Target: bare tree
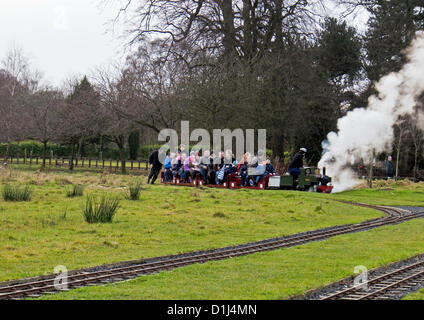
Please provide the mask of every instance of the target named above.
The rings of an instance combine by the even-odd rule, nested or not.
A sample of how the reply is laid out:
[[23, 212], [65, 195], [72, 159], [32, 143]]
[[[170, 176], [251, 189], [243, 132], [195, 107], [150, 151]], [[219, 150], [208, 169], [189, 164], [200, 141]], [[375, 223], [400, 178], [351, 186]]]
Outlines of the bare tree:
[[0, 128], [2, 128], [0, 134], [7, 143], [7, 148], [5, 156], [5, 162], [9, 156], [11, 142], [15, 139], [20, 132], [20, 127], [22, 123], [18, 115], [18, 109], [22, 107], [23, 97], [27, 92], [26, 88], [28, 84], [31, 84], [29, 80], [29, 63], [21, 49], [14, 47], [9, 51], [1, 62], [2, 70], [0, 70], [0, 94], [1, 98], [0, 105]]
[[289, 34], [294, 32], [302, 34], [311, 34], [314, 26], [316, 17], [320, 17], [324, 7], [324, 2], [320, 0], [220, 0], [197, 0], [181, 1], [159, 0], [128, 0], [120, 10], [117, 19], [123, 12], [127, 12], [126, 21], [128, 28], [129, 43], [134, 44], [142, 40], [150, 40], [154, 37], [159, 37], [169, 44], [170, 52], [177, 52], [182, 47], [191, 49], [198, 54], [228, 57], [235, 56], [250, 61], [273, 46], [276, 42], [280, 44], [291, 40]]
[[58, 140], [63, 143], [71, 146], [71, 158], [69, 164], [70, 170], [73, 170], [75, 157], [78, 146], [80, 146], [84, 139], [101, 135], [105, 129], [104, 122], [104, 116], [100, 109], [100, 96], [94, 89], [85, 76], [82, 81], [76, 83], [73, 79], [66, 87], [73, 87], [72, 92], [66, 97], [64, 106], [59, 112], [59, 117], [60, 121], [58, 135]]
[[111, 70], [98, 70], [95, 76], [96, 82], [96, 88], [100, 94], [101, 104], [101, 111], [103, 115], [104, 124], [107, 129], [105, 131], [105, 136], [117, 145], [119, 149], [122, 173], [126, 173], [126, 154], [125, 149], [130, 133], [135, 129], [135, 123], [126, 116], [131, 113], [137, 102], [135, 94], [134, 79], [132, 74], [116, 64]]
[[28, 96], [27, 100], [28, 100], [26, 107], [26, 113], [29, 117], [27, 125], [25, 126], [26, 136], [39, 141], [43, 144], [42, 159], [42, 169], [46, 168], [46, 161], [47, 143], [57, 137], [60, 126], [60, 112], [64, 106], [64, 98], [62, 92], [46, 88]]

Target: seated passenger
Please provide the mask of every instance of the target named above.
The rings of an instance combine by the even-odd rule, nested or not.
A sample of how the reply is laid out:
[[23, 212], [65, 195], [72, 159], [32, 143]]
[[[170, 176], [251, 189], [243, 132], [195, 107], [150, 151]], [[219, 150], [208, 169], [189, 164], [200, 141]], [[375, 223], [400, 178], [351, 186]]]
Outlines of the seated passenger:
[[289, 174], [293, 176], [294, 180], [297, 180], [301, 173], [300, 167], [301, 168], [303, 168], [303, 164], [304, 156], [307, 152], [307, 149], [305, 148], [301, 148], [297, 154], [295, 156], [289, 166]]
[[218, 185], [222, 185], [225, 181], [225, 169], [223, 165], [220, 170], [216, 173], [216, 184]]
[[223, 159], [224, 163], [224, 164], [220, 166], [220, 170], [218, 171], [216, 179], [216, 183], [219, 185], [223, 184], [227, 179], [228, 175], [237, 171], [237, 167], [233, 167], [233, 156], [231, 150], [227, 150]]
[[218, 162], [220, 162], [214, 151], [212, 151], [210, 157], [210, 161], [208, 167], [208, 183], [211, 184], [215, 184], [216, 182], [216, 175], [219, 170], [218, 166], [219, 166]]
[[245, 153], [243, 157], [243, 158], [238, 165], [238, 171], [241, 178], [241, 186], [243, 187], [247, 186], [248, 176], [248, 162], [249, 154], [247, 153]]
[[264, 177], [266, 169], [266, 161], [262, 161], [264, 162], [258, 163], [258, 166], [256, 168], [256, 178], [254, 184], [254, 186], [257, 186], [258, 183], [262, 177]]
[[197, 153], [192, 152], [190, 156], [190, 160], [189, 164], [190, 170], [190, 176], [192, 177], [192, 181], [194, 181], [195, 180], [197, 175], [200, 174], [200, 158]]
[[182, 153], [181, 156], [181, 160], [182, 166], [179, 171], [180, 176], [181, 180], [185, 182], [189, 182], [190, 168], [189, 163], [190, 165], [190, 157], [187, 157], [186, 153]]
[[264, 173], [256, 178], [256, 185], [258, 184], [260, 180], [265, 178], [271, 174], [277, 173], [276, 172], [276, 171], [272, 164], [271, 165], [271, 160], [268, 156], [267, 159], [264, 164], [264, 169], [265, 169]]
[[180, 169], [182, 166], [182, 160], [181, 153], [179, 150], [175, 158], [173, 159], [172, 160], [172, 168], [173, 178], [176, 179], [178, 172], [179, 174]]
[[200, 171], [204, 180], [204, 183], [207, 184], [208, 182], [208, 172], [209, 166], [211, 161], [210, 152], [209, 150], [205, 150], [203, 153], [203, 155], [200, 160], [199, 167], [200, 167]]
[[175, 157], [175, 153], [171, 153], [171, 155], [168, 151], [164, 164], [165, 171], [164, 173], [165, 181], [169, 182], [172, 181], [172, 158]]

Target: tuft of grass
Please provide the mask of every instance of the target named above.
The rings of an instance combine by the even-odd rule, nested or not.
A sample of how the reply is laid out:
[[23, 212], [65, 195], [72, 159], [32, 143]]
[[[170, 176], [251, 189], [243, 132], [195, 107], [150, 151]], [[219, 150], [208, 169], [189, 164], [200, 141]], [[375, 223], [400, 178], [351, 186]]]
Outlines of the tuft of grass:
[[119, 207], [119, 200], [115, 198], [111, 197], [107, 195], [103, 195], [102, 197], [98, 198], [94, 196], [87, 196], [87, 198], [83, 210], [83, 214], [86, 222], [91, 223], [111, 223]]
[[142, 187], [142, 183], [140, 182], [136, 182], [138, 183], [131, 184], [128, 189], [127, 191], [126, 198], [129, 200], [136, 201], [140, 199], [141, 192], [143, 188]]
[[78, 184], [73, 184], [75, 185], [68, 186], [66, 189], [66, 196], [70, 198], [83, 196], [84, 191], [84, 187], [83, 186]]
[[18, 187], [20, 186], [5, 185], [3, 188], [2, 192], [2, 196], [4, 201], [20, 202], [27, 201], [31, 201], [32, 197], [32, 189], [28, 186]]
[[213, 217], [220, 218], [227, 218], [227, 217], [224, 213], [218, 212], [214, 214]]

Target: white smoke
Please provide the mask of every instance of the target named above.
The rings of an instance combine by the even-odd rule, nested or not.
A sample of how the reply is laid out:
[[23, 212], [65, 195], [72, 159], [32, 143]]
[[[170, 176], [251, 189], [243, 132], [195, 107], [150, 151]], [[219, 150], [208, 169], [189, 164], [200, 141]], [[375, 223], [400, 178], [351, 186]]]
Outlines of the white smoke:
[[378, 95], [370, 96], [367, 109], [359, 108], [349, 112], [342, 118], [338, 120], [338, 133], [332, 132], [328, 134], [328, 141], [323, 143], [324, 154], [319, 164], [320, 167], [327, 167], [327, 172], [333, 178], [334, 192], [339, 192], [350, 189], [360, 182], [351, 170], [345, 167], [347, 154], [351, 154], [357, 159], [368, 161], [372, 158], [373, 152], [377, 154], [391, 149], [391, 145], [393, 138], [393, 128], [400, 116], [413, 114], [418, 103], [417, 99], [424, 91], [424, 33], [420, 32], [407, 50], [408, 62], [399, 72], [389, 74], [381, 79], [376, 85]]

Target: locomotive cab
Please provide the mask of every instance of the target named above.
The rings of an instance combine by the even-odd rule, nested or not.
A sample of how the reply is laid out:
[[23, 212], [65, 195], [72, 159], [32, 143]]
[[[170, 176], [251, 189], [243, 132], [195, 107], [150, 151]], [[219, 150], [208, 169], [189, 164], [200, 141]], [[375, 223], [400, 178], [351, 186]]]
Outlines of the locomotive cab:
[[307, 167], [305, 168], [301, 168], [301, 173], [299, 177], [298, 176], [297, 187], [298, 189], [303, 190], [316, 191], [319, 184], [320, 175], [318, 174], [317, 176], [315, 168]]

